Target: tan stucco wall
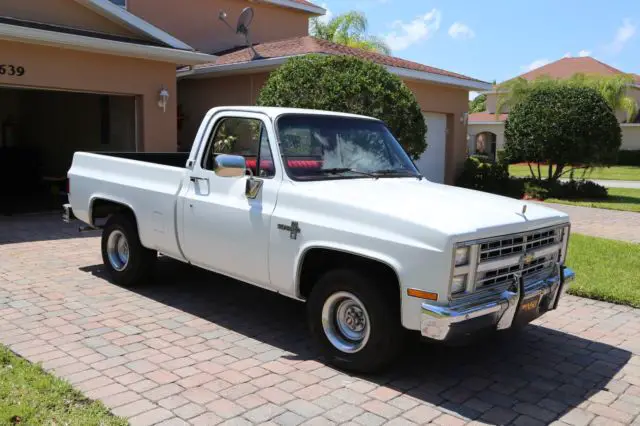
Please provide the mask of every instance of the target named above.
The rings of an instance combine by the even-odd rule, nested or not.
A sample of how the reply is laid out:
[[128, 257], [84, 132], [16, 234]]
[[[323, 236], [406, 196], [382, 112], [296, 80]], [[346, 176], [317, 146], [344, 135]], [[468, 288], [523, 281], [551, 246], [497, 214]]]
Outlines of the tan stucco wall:
[[446, 154], [445, 183], [450, 184], [454, 183], [455, 178], [461, 170], [466, 156], [467, 138], [467, 126], [461, 121], [461, 117], [468, 111], [468, 104], [469, 94], [468, 90], [439, 85], [410, 81], [405, 81], [406, 85], [412, 90], [423, 112], [443, 113], [447, 115], [447, 141]]
[[621, 150], [640, 150], [640, 124], [638, 125], [625, 125], [621, 126], [622, 132], [622, 141]]
[[129, 30], [101, 16], [80, 4], [70, 0], [0, 0], [0, 16], [4, 16], [21, 19], [46, 23], [55, 24], [113, 34], [130, 36], [135, 34]]
[[[74, 51], [14, 42], [0, 41], [0, 51], [3, 55], [3, 63], [24, 67], [26, 71], [23, 77], [0, 75], [0, 86], [25, 87], [117, 94], [136, 95], [140, 100], [141, 149], [148, 151], [176, 151], [176, 128], [177, 122], [175, 65], [171, 64]], [[163, 86], [169, 90], [170, 97], [166, 113], [157, 106], [159, 92]]]
[[[179, 81], [178, 86], [179, 98], [178, 102], [182, 106], [185, 117], [182, 128], [179, 134], [179, 139], [182, 145], [191, 146], [201, 120], [209, 109], [216, 106], [247, 105], [254, 105], [257, 97], [262, 86], [268, 77], [268, 73], [252, 74], [203, 79], [188, 79]], [[452, 183], [457, 172], [459, 172], [466, 156], [466, 127], [460, 120], [462, 114], [468, 111], [468, 91], [430, 84], [408, 81], [407, 85], [415, 94], [423, 112], [442, 113], [447, 115], [447, 142], [445, 175], [447, 183]]]
[[[498, 95], [495, 93], [490, 93], [486, 95], [486, 101], [485, 103], [486, 107], [485, 111], [489, 113], [495, 114]], [[508, 112], [508, 108], [505, 107], [502, 113], [506, 113]]]
[[237, 75], [224, 77], [204, 79], [187, 79], [178, 81], [178, 102], [181, 106], [184, 117], [181, 129], [178, 134], [178, 138], [182, 146], [188, 147], [192, 144], [203, 117], [209, 109], [219, 106], [243, 106], [254, 105], [261, 88], [268, 77], [268, 73]]
[[221, 10], [227, 13], [227, 20], [234, 29], [242, 9], [249, 6], [253, 8], [255, 13], [250, 29], [252, 42], [257, 43], [307, 35], [309, 15], [305, 12], [242, 0], [190, 0], [186, 1], [166, 0], [127, 0], [128, 10], [169, 33], [200, 51], [211, 53], [238, 46], [245, 46], [244, 37], [238, 35], [217, 18]]

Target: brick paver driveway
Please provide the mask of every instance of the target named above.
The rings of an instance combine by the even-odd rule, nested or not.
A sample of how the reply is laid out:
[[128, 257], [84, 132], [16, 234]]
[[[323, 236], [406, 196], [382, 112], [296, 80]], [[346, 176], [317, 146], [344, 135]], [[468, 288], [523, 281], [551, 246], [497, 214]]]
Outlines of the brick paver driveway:
[[567, 213], [570, 217], [573, 232], [599, 237], [619, 240], [637, 243], [640, 243], [640, 213], [566, 205], [545, 203], [544, 205]]
[[490, 424], [546, 424], [558, 421], [574, 425], [640, 423], [640, 311], [568, 296], [557, 309], [513, 339], [492, 338], [467, 348], [449, 348], [434, 344], [414, 343], [392, 371], [377, 376], [355, 376], [334, 370], [317, 358], [306, 332], [303, 304], [167, 260], [160, 261], [157, 283], [134, 290], [122, 289], [104, 280], [100, 269], [99, 240], [94, 237], [83, 237], [54, 218], [0, 219], [0, 341], [31, 361], [41, 361], [44, 367], [69, 380], [90, 397], [102, 399], [116, 414], [130, 417], [132, 425], [166, 424], [237, 424], [264, 423], [293, 425], [302, 423], [322, 425], [344, 423], [371, 425], [429, 423], [456, 425], [474, 421]]

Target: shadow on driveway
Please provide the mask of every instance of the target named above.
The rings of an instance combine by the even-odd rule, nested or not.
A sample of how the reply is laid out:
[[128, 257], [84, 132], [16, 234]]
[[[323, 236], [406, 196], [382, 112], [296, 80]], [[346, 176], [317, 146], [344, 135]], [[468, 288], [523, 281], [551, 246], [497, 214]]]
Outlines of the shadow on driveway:
[[[403, 357], [389, 370], [381, 374], [358, 377], [468, 418], [495, 424], [509, 423], [523, 413], [547, 424], [562, 417], [570, 409], [578, 406], [593, 394], [606, 389], [617, 373], [632, 356], [627, 351], [541, 326], [530, 325], [519, 333], [491, 337], [465, 347], [450, 347], [435, 343], [412, 341]], [[314, 359], [322, 362], [314, 348], [307, 330], [304, 304], [279, 295], [162, 257], [158, 263], [155, 283], [130, 290], [143, 296], [212, 322], [221, 327], [282, 350], [284, 357], [303, 361]], [[104, 279], [102, 264], [81, 269]]]
[[62, 220], [62, 211], [58, 212], [52, 212], [28, 214], [22, 214], [14, 216], [0, 216], [0, 245], [5, 244], [11, 244], [82, 238], [97, 237], [101, 236], [100, 231], [79, 232], [79, 226], [84, 224], [78, 221], [71, 224], [65, 224]]

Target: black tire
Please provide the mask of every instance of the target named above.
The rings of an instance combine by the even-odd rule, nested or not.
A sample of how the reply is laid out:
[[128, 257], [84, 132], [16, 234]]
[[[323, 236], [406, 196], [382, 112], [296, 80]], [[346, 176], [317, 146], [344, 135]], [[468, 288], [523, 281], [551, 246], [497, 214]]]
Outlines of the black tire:
[[[400, 307], [398, 290], [387, 287], [376, 278], [359, 271], [342, 269], [330, 271], [320, 277], [313, 287], [307, 305], [308, 321], [311, 333], [323, 354], [327, 357], [329, 362], [338, 367], [347, 370], [362, 373], [372, 373], [380, 371], [389, 365], [401, 351], [404, 345], [406, 333], [400, 322]], [[370, 327], [369, 336], [363, 346], [355, 353], [344, 352], [332, 344], [325, 331], [322, 318], [324, 305], [327, 300], [342, 292], [354, 295], [364, 306], [368, 315]]]
[[[131, 215], [123, 214], [117, 214], [110, 217], [103, 228], [101, 246], [103, 262], [106, 270], [109, 276], [113, 282], [123, 287], [129, 287], [146, 282], [152, 273], [155, 262], [157, 259], [157, 251], [145, 248], [140, 242], [139, 236], [135, 220]], [[128, 260], [120, 268], [116, 268], [109, 257], [108, 245], [110, 236], [115, 233], [119, 233], [124, 236], [128, 245]]]

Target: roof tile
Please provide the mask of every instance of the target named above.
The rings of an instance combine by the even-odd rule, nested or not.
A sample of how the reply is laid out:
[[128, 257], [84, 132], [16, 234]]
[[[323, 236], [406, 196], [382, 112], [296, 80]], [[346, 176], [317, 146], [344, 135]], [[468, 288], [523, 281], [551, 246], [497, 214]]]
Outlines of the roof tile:
[[469, 114], [468, 119], [469, 123], [480, 122], [491, 122], [495, 121], [497, 124], [501, 121], [505, 121], [509, 114], [500, 114], [497, 121], [496, 119], [496, 115], [492, 113], [484, 112], [480, 112], [476, 113]]
[[[266, 59], [295, 56], [309, 54], [348, 55], [372, 61], [381, 65], [389, 66], [411, 70], [425, 72], [472, 81], [483, 82], [479, 80], [460, 74], [436, 68], [399, 58], [339, 44], [309, 36], [298, 37], [253, 45], [259, 55]], [[215, 63], [200, 65], [195, 68], [203, 68], [247, 62], [252, 61], [252, 51], [248, 48], [237, 48], [215, 53], [218, 57]]]
[[[568, 78], [577, 73], [591, 74], [608, 75], [624, 74], [624, 72], [599, 61], [591, 57], [570, 57], [561, 59], [530, 71], [519, 76], [528, 80], [532, 80], [541, 76], [547, 76], [553, 78]], [[640, 81], [640, 76], [636, 76], [638, 81]]]

